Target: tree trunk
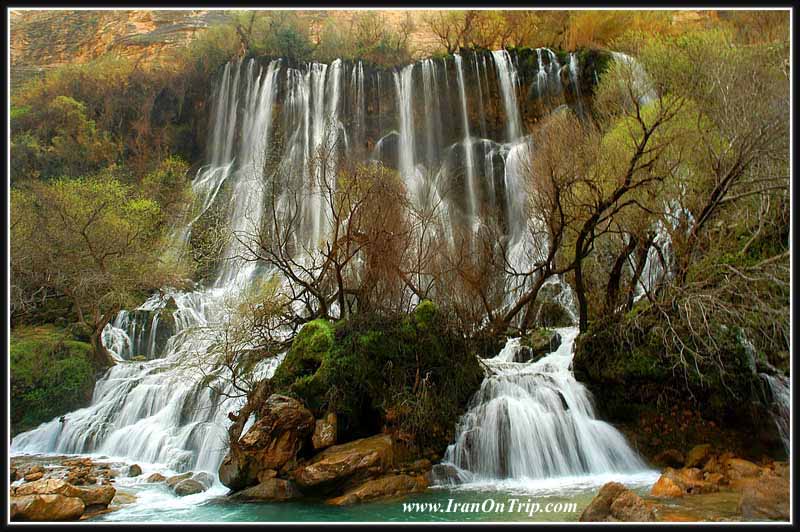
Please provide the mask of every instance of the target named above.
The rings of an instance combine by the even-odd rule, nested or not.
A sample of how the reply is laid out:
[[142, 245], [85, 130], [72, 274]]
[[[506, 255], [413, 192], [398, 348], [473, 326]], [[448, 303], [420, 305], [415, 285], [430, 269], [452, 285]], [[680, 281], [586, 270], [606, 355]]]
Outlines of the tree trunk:
[[616, 312], [617, 301], [619, 297], [622, 270], [627, 259], [636, 247], [638, 239], [634, 236], [630, 235], [629, 241], [617, 258], [610, 273], [606, 291], [606, 300], [605, 305], [607, 314]]
[[91, 337], [91, 343], [93, 350], [93, 354], [94, 358], [93, 362], [96, 370], [101, 371], [107, 369], [117, 363], [103, 344], [101, 336], [104, 325], [98, 329], [95, 329]]

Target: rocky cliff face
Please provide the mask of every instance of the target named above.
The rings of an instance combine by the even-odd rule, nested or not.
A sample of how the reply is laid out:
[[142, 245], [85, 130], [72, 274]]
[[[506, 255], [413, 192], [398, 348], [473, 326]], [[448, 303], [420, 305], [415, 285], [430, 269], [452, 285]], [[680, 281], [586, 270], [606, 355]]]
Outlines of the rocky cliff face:
[[16, 82], [48, 69], [67, 64], [85, 63], [107, 53], [113, 53], [135, 60], [150, 63], [162, 60], [168, 52], [189, 42], [197, 33], [214, 24], [227, 20], [228, 16], [224, 11], [196, 10], [121, 10], [117, 11], [85, 10], [44, 10], [40, 11], [10, 11], [11, 30], [10, 35], [12, 78]]

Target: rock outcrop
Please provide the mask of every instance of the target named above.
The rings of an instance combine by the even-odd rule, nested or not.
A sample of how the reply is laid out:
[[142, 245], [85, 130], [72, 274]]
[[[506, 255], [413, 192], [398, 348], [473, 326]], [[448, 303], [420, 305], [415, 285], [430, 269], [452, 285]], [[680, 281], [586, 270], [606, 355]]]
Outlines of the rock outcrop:
[[329, 413], [322, 419], [316, 420], [315, 428], [312, 438], [312, 443], [314, 450], [321, 450], [336, 444], [337, 426], [337, 417], [335, 413]]
[[244, 500], [272, 501], [273, 502], [285, 501], [299, 498], [303, 496], [297, 487], [292, 481], [282, 479], [272, 478], [238, 492], [233, 495], [234, 498]]
[[296, 482], [302, 490], [317, 491], [327, 491], [331, 489], [354, 484], [368, 477], [378, 476], [392, 466], [394, 461], [394, 448], [392, 438], [388, 435], [377, 435], [370, 437], [352, 441], [347, 443], [330, 447], [315, 456], [307, 463], [297, 469], [293, 475]]
[[392, 474], [375, 479], [371, 479], [339, 496], [327, 500], [326, 503], [337, 506], [341, 506], [364, 502], [380, 498], [393, 497], [424, 491], [429, 485], [424, 475], [413, 476], [405, 474]]
[[295, 399], [280, 395], [271, 395], [262, 407], [260, 417], [241, 439], [230, 448], [219, 469], [219, 478], [222, 483], [233, 490], [239, 490], [258, 484], [260, 474], [265, 471], [287, 469], [295, 465], [297, 455], [305, 441], [315, 428], [315, 420], [311, 412]]
[[584, 510], [578, 521], [585, 522], [611, 522], [615, 521], [638, 522], [651, 522], [656, 520], [653, 508], [640, 497], [620, 483], [610, 482], [602, 486], [598, 494]]

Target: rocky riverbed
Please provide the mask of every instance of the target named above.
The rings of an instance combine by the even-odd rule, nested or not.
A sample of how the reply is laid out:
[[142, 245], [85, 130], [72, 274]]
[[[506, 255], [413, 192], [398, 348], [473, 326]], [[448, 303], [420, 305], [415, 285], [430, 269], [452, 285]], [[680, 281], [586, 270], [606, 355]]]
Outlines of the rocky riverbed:
[[674, 449], [661, 453], [658, 458], [665, 466], [661, 475], [646, 495], [640, 496], [619, 483], [611, 482], [604, 485], [580, 517], [581, 521], [689, 522], [706, 521], [788, 521], [790, 517], [789, 493], [790, 473], [788, 462], [766, 460], [758, 464], [724, 451], [719, 453], [709, 443], [693, 447], [686, 455]]

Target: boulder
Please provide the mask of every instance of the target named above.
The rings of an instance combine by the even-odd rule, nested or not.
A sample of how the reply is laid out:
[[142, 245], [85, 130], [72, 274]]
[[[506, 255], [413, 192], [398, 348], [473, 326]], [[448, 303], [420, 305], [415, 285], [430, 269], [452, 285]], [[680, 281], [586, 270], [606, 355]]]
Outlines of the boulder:
[[192, 478], [188, 478], [181, 481], [174, 486], [173, 491], [180, 497], [200, 493], [206, 491], [207, 487], [200, 482]]
[[266, 469], [279, 470], [294, 463], [298, 452], [306, 439], [315, 428], [315, 420], [311, 412], [298, 401], [290, 397], [274, 394], [268, 398], [263, 407], [259, 418], [248, 431], [230, 450], [224, 459], [219, 470], [220, 481], [229, 488], [239, 490], [258, 483], [259, 474]]
[[182, 474], [172, 476], [166, 479], [165, 483], [168, 487], [172, 488], [184, 480], [191, 478], [192, 474], [191, 472], [187, 472]]
[[648, 505], [636, 494], [632, 491], [626, 489], [617, 496], [613, 501], [610, 507], [611, 516], [617, 521], [630, 522], [651, 522], [655, 521], [655, 515], [653, 509]]
[[762, 469], [757, 465], [747, 460], [736, 458], [730, 458], [724, 464], [725, 476], [730, 480], [738, 480], [744, 478], [749, 478], [761, 476]]
[[738, 506], [738, 510], [744, 519], [751, 520], [775, 520], [788, 521], [790, 517], [789, 506], [789, 486], [788, 477], [781, 477], [769, 475], [752, 481], [746, 484], [743, 489]]
[[453, 464], [434, 464], [428, 474], [429, 484], [446, 485], [458, 485], [463, 483], [463, 479], [459, 470]]
[[290, 500], [302, 497], [302, 493], [298, 489], [296, 485], [291, 481], [276, 478], [272, 478], [233, 494], [233, 498], [245, 500], [276, 501], [283, 501]]
[[683, 496], [683, 488], [668, 476], [662, 475], [654, 485], [651, 490], [651, 495], [655, 497], [679, 497]]
[[79, 491], [79, 496], [87, 508], [94, 507], [107, 507], [114, 498], [117, 490], [111, 485], [103, 485], [99, 486], [84, 488], [75, 488]]
[[192, 475], [191, 479], [196, 481], [200, 483], [207, 489], [211, 487], [214, 483], [214, 478], [209, 472], [202, 471]]
[[394, 457], [394, 450], [392, 438], [388, 435], [382, 434], [330, 447], [315, 456], [306, 464], [295, 471], [294, 476], [295, 480], [301, 489], [319, 487], [323, 488], [333, 485], [340, 485], [346, 482], [357, 482], [371, 476], [377, 476], [384, 472], [393, 465]]
[[162, 482], [166, 480], [165, 476], [159, 473], [154, 473], [147, 477], [146, 482], [151, 483], [153, 483]]
[[38, 471], [40, 472], [37, 472], [29, 473], [24, 476], [24, 480], [27, 482], [34, 482], [39, 480], [43, 478], [44, 474], [45, 473]]
[[137, 477], [141, 475], [142, 471], [141, 467], [137, 464], [134, 464], [129, 467], [128, 472], [128, 476], [131, 477]]
[[82, 500], [76, 497], [70, 497], [58, 494], [32, 495], [12, 496], [10, 502], [10, 518], [14, 521], [69, 521], [79, 519], [84, 512], [85, 506]]
[[340, 506], [358, 503], [381, 498], [399, 496], [424, 491], [429, 484], [423, 475], [412, 476], [403, 474], [389, 475], [367, 481], [360, 485], [335, 498], [328, 499], [326, 503], [331, 505]]
[[690, 468], [674, 469], [668, 467], [653, 487], [651, 494], [654, 496], [669, 497], [678, 497], [677, 493], [674, 487], [677, 486], [681, 491], [683, 495], [689, 494], [708, 493], [719, 492], [719, 482], [714, 482], [706, 480], [704, 472], [696, 468]]
[[312, 443], [314, 450], [321, 450], [336, 444], [337, 421], [337, 417], [335, 413], [328, 413], [325, 418], [316, 420], [314, 431], [312, 437]]
[[83, 488], [79, 488], [74, 486], [62, 479], [49, 478], [21, 485], [13, 491], [13, 495], [18, 496], [41, 495], [60, 495], [69, 498], [80, 498], [86, 507], [99, 506], [106, 507], [114, 497], [116, 490], [113, 486], [108, 485]]
[[687, 455], [684, 465], [686, 468], [698, 467], [702, 468], [712, 456], [711, 444], [701, 444], [703, 445], [698, 445], [692, 448]]
[[668, 449], [656, 455], [653, 459], [653, 463], [658, 466], [663, 467], [681, 468], [684, 464], [684, 457], [682, 453], [675, 449]]
[[19, 478], [17, 473], [17, 469], [13, 467], [10, 470], [10, 482], [14, 482]]
[[579, 521], [586, 522], [594, 522], [607, 521], [611, 513], [611, 505], [617, 496], [628, 489], [623, 485], [615, 482], [609, 482], [602, 486], [599, 492], [584, 510], [580, 516]]
[[31, 482], [13, 488], [12, 494], [16, 496], [41, 495], [48, 495], [55, 494], [67, 497], [76, 497], [80, 498], [80, 489], [61, 479], [42, 479], [40, 480]]

